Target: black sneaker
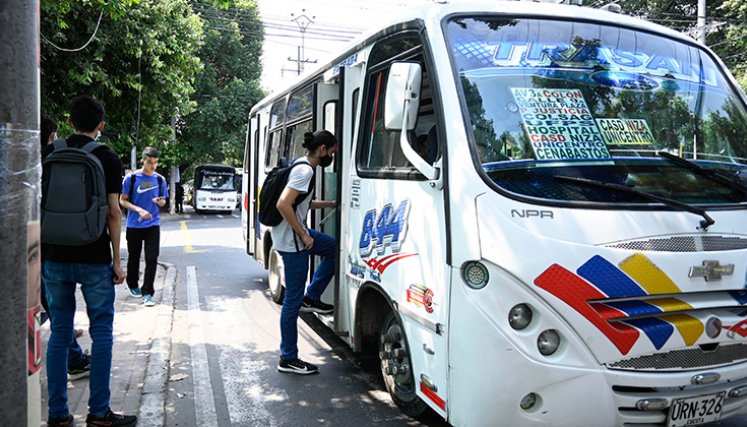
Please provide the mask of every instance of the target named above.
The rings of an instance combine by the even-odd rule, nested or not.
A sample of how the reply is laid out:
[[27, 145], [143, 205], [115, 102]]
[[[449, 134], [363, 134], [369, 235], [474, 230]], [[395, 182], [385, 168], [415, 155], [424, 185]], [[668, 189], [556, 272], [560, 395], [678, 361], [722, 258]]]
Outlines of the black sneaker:
[[330, 304], [327, 304], [321, 301], [313, 300], [307, 297], [304, 297], [301, 309], [299, 310], [302, 312], [311, 312], [323, 314], [329, 314], [333, 312], [334, 306]]
[[289, 360], [280, 359], [277, 368], [279, 372], [290, 373], [305, 375], [318, 373], [318, 367], [312, 364], [306, 362], [298, 358]]
[[68, 415], [68, 417], [63, 419], [51, 419], [53, 418], [48, 419], [47, 426], [50, 427], [70, 427], [74, 426], [74, 419], [72, 415]]
[[75, 365], [68, 365], [68, 380], [75, 380], [80, 379], [90, 375], [90, 363], [91, 357], [87, 352], [83, 353], [83, 357], [80, 362]]
[[93, 417], [90, 413], [86, 419], [86, 423], [87, 427], [134, 427], [137, 423], [137, 416], [115, 414], [109, 409], [104, 417]]

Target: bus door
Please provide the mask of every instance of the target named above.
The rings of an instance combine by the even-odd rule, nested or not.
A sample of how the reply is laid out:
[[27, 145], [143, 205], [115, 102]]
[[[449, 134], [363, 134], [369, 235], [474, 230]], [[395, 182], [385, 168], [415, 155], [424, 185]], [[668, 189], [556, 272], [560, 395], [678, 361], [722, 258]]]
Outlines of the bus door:
[[242, 178], [242, 201], [243, 207], [242, 211], [247, 216], [241, 218], [245, 228], [245, 236], [247, 240], [247, 253], [253, 256], [256, 252], [256, 244], [258, 236], [258, 227], [256, 211], [257, 203], [257, 189], [259, 161], [260, 159], [259, 150], [260, 134], [260, 119], [261, 115], [259, 114], [249, 120], [249, 132], [246, 149], [247, 153], [244, 163], [244, 172]]
[[[338, 84], [319, 82], [315, 87], [315, 93], [314, 130], [327, 130], [333, 133], [340, 142], [340, 138], [336, 133], [337, 109], [340, 95]], [[335, 162], [330, 167], [317, 169], [316, 198], [323, 200], [337, 200], [338, 188], [338, 171], [341, 165], [340, 149], [337, 154]], [[313, 228], [326, 234], [337, 240], [337, 209], [323, 209], [312, 212]], [[322, 296], [322, 301], [338, 305], [336, 300], [338, 284], [338, 279], [336, 275]], [[321, 260], [317, 257], [314, 261], [315, 268]]]
[[[438, 165], [441, 157], [439, 134], [443, 133], [437, 93], [433, 88], [435, 77], [429, 74], [420, 34], [405, 33], [380, 42], [372, 48], [366, 74], [359, 143], [351, 169], [350, 194], [346, 228], [351, 231], [345, 242], [344, 271], [349, 292], [358, 294], [356, 319], [366, 318], [373, 314], [367, 306], [373, 305], [366, 299], [371, 293], [382, 292], [387, 298], [371, 299], [382, 306], [388, 299], [390, 306], [377, 307], [385, 312], [378, 320], [380, 328], [379, 345], [382, 369], [387, 388], [396, 400], [408, 402], [416, 395], [442, 415], [446, 415], [448, 345], [445, 326], [448, 320], [449, 287], [447, 281], [447, 237], [444, 192], [439, 180], [421, 173], [408, 158], [401, 143], [401, 133], [406, 131], [408, 153], [416, 152], [418, 157], [409, 156], [419, 164]], [[385, 105], [389, 104], [389, 81], [401, 83], [389, 69], [402, 61], [421, 65], [422, 73], [419, 106], [410, 118], [416, 115], [413, 130], [396, 130], [385, 122]]]

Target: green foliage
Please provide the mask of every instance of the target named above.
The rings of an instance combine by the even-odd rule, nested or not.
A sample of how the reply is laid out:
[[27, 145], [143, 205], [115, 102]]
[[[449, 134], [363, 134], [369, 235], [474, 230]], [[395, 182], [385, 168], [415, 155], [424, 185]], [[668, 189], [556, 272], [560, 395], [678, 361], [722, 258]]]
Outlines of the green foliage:
[[215, 7], [196, 4], [195, 9], [205, 21], [205, 34], [204, 43], [198, 55], [205, 67], [196, 82], [196, 92], [191, 96], [197, 106], [193, 113], [182, 116], [180, 126], [180, 140], [182, 147], [180, 162], [184, 168], [202, 163], [223, 163], [236, 166], [242, 165], [248, 114], [250, 107], [263, 97], [264, 93], [259, 86], [261, 67], [262, 28], [256, 7], [252, 2], [236, 2], [224, 11]]
[[[263, 95], [258, 87], [262, 41], [262, 30], [254, 2], [246, 0], [43, 0], [41, 6], [41, 31], [43, 38], [41, 49], [41, 78], [42, 112], [60, 123], [62, 136], [71, 131], [64, 124], [67, 113], [67, 100], [80, 93], [92, 94], [104, 104], [107, 114], [103, 140], [119, 154], [128, 166], [131, 146], [136, 143], [138, 150], [153, 145], [161, 150], [161, 167], [207, 160], [226, 160], [237, 163], [242, 157], [246, 118], [249, 106]], [[171, 123], [174, 116], [179, 117], [177, 137], [175, 142]], [[94, 35], [93, 39], [84, 49], [73, 52], [64, 50], [82, 47]], [[196, 112], [206, 112], [205, 118]], [[185, 140], [182, 136], [195, 138]]]

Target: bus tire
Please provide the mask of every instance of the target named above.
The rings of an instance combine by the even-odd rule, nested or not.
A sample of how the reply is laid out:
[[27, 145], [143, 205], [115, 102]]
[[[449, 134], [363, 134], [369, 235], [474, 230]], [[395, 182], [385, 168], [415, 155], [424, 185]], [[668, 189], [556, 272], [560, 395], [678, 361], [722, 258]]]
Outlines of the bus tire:
[[393, 401], [400, 410], [411, 417], [416, 418], [425, 414], [429, 408], [426, 403], [418, 397], [409, 355], [409, 348], [404, 331], [397, 317], [393, 311], [389, 311], [384, 318], [379, 336], [379, 354], [381, 374], [387, 389]]
[[285, 290], [284, 283], [284, 266], [282, 257], [276, 250], [271, 250], [270, 253], [268, 267], [268, 287], [270, 292], [270, 296], [273, 301], [278, 304], [282, 304]]

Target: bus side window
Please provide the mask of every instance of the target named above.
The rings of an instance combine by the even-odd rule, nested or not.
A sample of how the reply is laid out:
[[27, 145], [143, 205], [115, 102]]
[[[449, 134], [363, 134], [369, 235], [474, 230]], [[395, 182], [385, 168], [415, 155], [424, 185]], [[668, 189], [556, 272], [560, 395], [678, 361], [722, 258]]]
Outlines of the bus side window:
[[289, 163], [305, 155], [306, 151], [302, 145], [304, 138], [304, 133], [313, 131], [313, 124], [311, 119], [287, 127], [287, 131], [286, 136], [289, 149], [287, 159]]
[[432, 99], [429, 76], [426, 68], [424, 55], [419, 36], [415, 34], [406, 34], [395, 39], [379, 43], [372, 52], [373, 61], [381, 62], [370, 67], [374, 70], [368, 75], [365, 105], [365, 123], [361, 129], [364, 139], [358, 154], [358, 164], [363, 175], [378, 176], [387, 176], [403, 178], [422, 178], [406, 158], [400, 147], [400, 131], [386, 130], [383, 124], [383, 112], [389, 66], [395, 61], [419, 62], [423, 70], [421, 89], [421, 99], [416, 127], [408, 136], [410, 143], [420, 155], [430, 163], [437, 159], [439, 147], [436, 133], [434, 100]]

